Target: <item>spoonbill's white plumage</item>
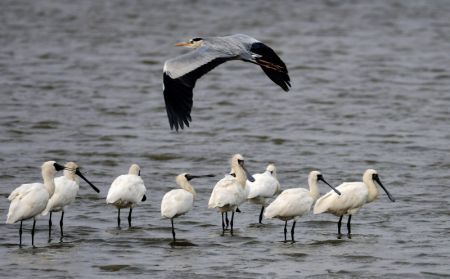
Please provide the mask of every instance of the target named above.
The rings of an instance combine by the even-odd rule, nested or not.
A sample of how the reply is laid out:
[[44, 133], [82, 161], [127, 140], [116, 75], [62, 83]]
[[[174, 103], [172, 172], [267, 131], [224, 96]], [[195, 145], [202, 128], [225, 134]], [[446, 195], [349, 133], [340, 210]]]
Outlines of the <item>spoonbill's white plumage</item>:
[[205, 74], [224, 62], [232, 60], [240, 60], [259, 65], [268, 77], [285, 91], [289, 91], [290, 81], [287, 68], [285, 64], [280, 58], [271, 48], [259, 41], [249, 36], [242, 34], [236, 34], [231, 36], [219, 37], [194, 38], [187, 42], [179, 43], [175, 45], [179, 46], [183, 46], [196, 49], [196, 50], [169, 60], [165, 61], [163, 72], [164, 96], [168, 118], [171, 129], [183, 129], [185, 124], [189, 128], [189, 122], [192, 121], [190, 115], [193, 102], [193, 89], [197, 80]]
[[394, 202], [395, 200], [381, 182], [378, 175], [377, 171], [373, 169], [369, 169], [364, 172], [362, 182], [344, 182], [336, 188], [343, 194], [340, 197], [331, 191], [317, 200], [314, 207], [314, 214], [328, 212], [340, 217], [338, 224], [338, 237], [341, 238], [341, 222], [344, 215], [349, 215], [347, 224], [348, 232], [348, 236], [351, 237], [351, 216], [359, 211], [359, 210], [364, 204], [369, 203], [378, 198], [379, 192], [374, 182], [377, 182], [386, 193], [391, 201]]
[[47, 161], [41, 166], [41, 170], [43, 181], [43, 183], [37, 183], [23, 184], [17, 188], [9, 195], [8, 199], [11, 203], [9, 209], [6, 222], [8, 224], [12, 224], [20, 221], [19, 237], [20, 239], [19, 245], [21, 246], [22, 242], [22, 221], [33, 218], [33, 227], [31, 232], [32, 236], [32, 244], [34, 247], [34, 234], [36, 221], [35, 217], [42, 213], [45, 209], [48, 201], [53, 194], [55, 190], [54, 177], [57, 171], [63, 170], [65, 168], [54, 161]]
[[79, 188], [79, 182], [78, 175], [84, 180], [98, 193], [99, 189], [86, 179], [80, 171], [78, 165], [73, 162], [67, 162], [64, 166], [64, 175], [54, 179], [55, 185], [55, 189], [54, 193], [49, 200], [45, 209], [42, 213], [44, 216], [50, 213], [49, 222], [49, 239], [51, 235], [52, 219], [52, 212], [57, 212], [61, 211], [60, 227], [61, 231], [61, 238], [63, 235], [63, 221], [65, 209], [74, 201], [77, 195]]
[[204, 177], [212, 177], [215, 175], [200, 175], [202, 176], [191, 175], [187, 173], [183, 173], [176, 177], [176, 183], [183, 189], [175, 189], [168, 192], [164, 195], [161, 204], [161, 215], [162, 217], [170, 219], [172, 228], [173, 241], [176, 241], [175, 234], [173, 219], [186, 213], [192, 209], [193, 203], [196, 196], [196, 191], [192, 186], [189, 181], [195, 178]]
[[118, 216], [117, 220], [118, 224], [118, 227], [120, 227], [120, 209], [125, 208], [130, 208], [128, 219], [128, 223], [131, 228], [131, 216], [133, 207], [141, 202], [146, 200], [146, 188], [144, 182], [140, 176], [140, 167], [136, 164], [132, 164], [129, 169], [128, 174], [118, 176], [112, 183], [109, 189], [106, 201], [107, 204], [111, 204], [118, 208]]
[[287, 233], [287, 221], [293, 219], [293, 223], [291, 233], [292, 242], [294, 242], [294, 233], [296, 222], [298, 218], [309, 212], [315, 200], [320, 196], [317, 185], [317, 181], [322, 181], [330, 187], [338, 194], [341, 194], [336, 189], [327, 182], [325, 180], [319, 171], [311, 171], [308, 177], [309, 190], [302, 188], [293, 188], [285, 190], [267, 207], [264, 213], [264, 217], [269, 219], [272, 218], [276, 218], [285, 221], [284, 234], [284, 241], [287, 241], [286, 235]]
[[244, 165], [244, 160], [243, 156], [239, 154], [235, 154], [230, 161], [232, 172], [236, 176], [228, 175], [222, 179], [215, 185], [210, 197], [208, 204], [208, 208], [216, 208], [222, 215], [222, 222], [223, 234], [225, 231], [224, 212], [232, 211], [231, 224], [231, 234], [233, 234], [234, 213], [237, 207], [245, 201], [247, 197], [247, 192], [245, 188], [245, 184], [247, 179], [250, 181], [254, 181], [254, 179], [247, 170]]
[[253, 175], [255, 182], [246, 181], [246, 186], [248, 194], [247, 199], [252, 203], [263, 205], [262, 206], [259, 217], [259, 223], [262, 223], [262, 219], [265, 206], [267, 205], [266, 200], [267, 198], [271, 198], [277, 194], [280, 190], [280, 184], [277, 178], [276, 172], [276, 168], [274, 164], [269, 164], [266, 168], [265, 173], [258, 173]]

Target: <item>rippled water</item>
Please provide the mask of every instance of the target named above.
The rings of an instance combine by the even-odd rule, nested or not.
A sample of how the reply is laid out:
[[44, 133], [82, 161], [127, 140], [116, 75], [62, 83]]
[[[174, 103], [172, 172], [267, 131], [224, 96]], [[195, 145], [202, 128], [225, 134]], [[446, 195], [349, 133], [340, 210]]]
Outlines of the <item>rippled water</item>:
[[[447, 1], [247, 1], [184, 1], [45, 1], [3, 1], [0, 5], [0, 150], [1, 172], [0, 276], [22, 278], [102, 277], [107, 278], [127, 275], [156, 278], [264, 278], [333, 277], [438, 278], [450, 275], [449, 206], [450, 156], [450, 7]], [[283, 244], [283, 222], [271, 219], [261, 226], [256, 223], [260, 208], [250, 204], [243, 205], [235, 220], [236, 234], [221, 236], [220, 215], [206, 207], [214, 183], [229, 170], [228, 158], [238, 152], [245, 155], [250, 172], [262, 172], [269, 161], [276, 162], [282, 188], [305, 187], [309, 170], [319, 169], [330, 183], [337, 185], [343, 181], [360, 180], [363, 171], [368, 167], [378, 169], [382, 180], [398, 201], [392, 204], [382, 192], [379, 200], [364, 207], [352, 220], [353, 238], [336, 239], [336, 217], [326, 214], [303, 217], [297, 225], [295, 244]], [[164, 61], [186, 51], [172, 46], [177, 42], [196, 36], [225, 35], [234, 33], [249, 34], [272, 46], [286, 62], [292, 79], [292, 92], [284, 93], [255, 66], [240, 62], [230, 62], [216, 69], [198, 82], [195, 92], [192, 127], [179, 133], [170, 132], [162, 96], [162, 66]], [[102, 191], [98, 195], [83, 183], [76, 201], [65, 214], [65, 237], [60, 244], [58, 226], [54, 226], [53, 237], [48, 244], [46, 218], [37, 221], [36, 248], [30, 246], [30, 221], [24, 223], [24, 248], [18, 248], [18, 224], [5, 226], [9, 193], [20, 184], [40, 180], [40, 164], [49, 158], [62, 162], [73, 160], [82, 165], [86, 174]], [[126, 172], [132, 161], [140, 164], [149, 193], [147, 201], [134, 210], [133, 229], [116, 229], [116, 210], [106, 205], [104, 199], [114, 177]], [[174, 175], [186, 171], [194, 174], [215, 173], [218, 177], [194, 181], [198, 196], [193, 211], [175, 222], [181, 245], [171, 246], [170, 222], [160, 218], [159, 207], [162, 194], [175, 187]]]

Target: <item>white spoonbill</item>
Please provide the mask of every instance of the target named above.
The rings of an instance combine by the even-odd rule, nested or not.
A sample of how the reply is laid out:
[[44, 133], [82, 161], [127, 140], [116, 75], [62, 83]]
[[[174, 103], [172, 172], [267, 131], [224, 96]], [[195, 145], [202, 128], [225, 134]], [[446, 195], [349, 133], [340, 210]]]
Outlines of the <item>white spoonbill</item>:
[[369, 203], [377, 199], [379, 193], [374, 181], [377, 182], [386, 193], [391, 201], [395, 203], [395, 200], [381, 182], [378, 175], [377, 171], [373, 169], [368, 169], [363, 173], [363, 182], [344, 182], [336, 188], [343, 194], [340, 197], [331, 191], [316, 201], [314, 208], [314, 214], [317, 214], [325, 212], [331, 213], [340, 217], [338, 224], [338, 238], [341, 238], [341, 222], [344, 215], [349, 215], [347, 224], [348, 232], [348, 237], [351, 238], [351, 228], [350, 224], [352, 215], [356, 213], [364, 204]]
[[128, 219], [128, 223], [131, 228], [131, 220], [132, 208], [139, 203], [146, 200], [146, 188], [142, 179], [140, 176], [140, 167], [136, 164], [132, 164], [129, 169], [128, 174], [118, 176], [112, 183], [109, 189], [106, 201], [107, 204], [111, 204], [118, 208], [118, 216], [117, 220], [119, 229], [120, 227], [120, 208], [130, 208]]
[[230, 161], [232, 172], [235, 176], [230, 175], [226, 177], [227, 179], [220, 180], [215, 186], [211, 194], [208, 205], [208, 208], [217, 208], [218, 211], [222, 213], [222, 222], [223, 234], [225, 231], [224, 212], [232, 211], [231, 223], [230, 221], [231, 228], [230, 233], [233, 234], [234, 213], [237, 207], [245, 201], [247, 197], [247, 193], [245, 188], [245, 184], [247, 179], [253, 183], [254, 179], [247, 170], [244, 165], [244, 157], [240, 154], [234, 154]]
[[173, 219], [186, 213], [192, 209], [193, 203], [196, 196], [196, 191], [192, 186], [189, 181], [195, 178], [206, 177], [214, 177], [214, 175], [191, 175], [187, 173], [183, 173], [176, 177], [176, 183], [183, 189], [174, 189], [166, 193], [163, 198], [161, 204], [161, 215], [162, 217], [170, 219], [172, 228], [173, 241], [176, 241], [174, 228]]
[[293, 188], [285, 190], [267, 207], [264, 213], [264, 217], [269, 219], [272, 218], [276, 218], [285, 221], [284, 232], [284, 240], [286, 243], [287, 225], [287, 221], [293, 219], [293, 223], [291, 233], [292, 242], [294, 242], [294, 232], [297, 219], [301, 216], [309, 212], [315, 200], [320, 196], [317, 185], [318, 180], [325, 183], [330, 187], [339, 195], [342, 194], [327, 182], [319, 171], [311, 171], [308, 177], [309, 190], [302, 188]]
[[247, 198], [249, 202], [262, 205], [259, 217], [259, 223], [262, 223], [263, 212], [266, 205], [266, 199], [271, 198], [277, 194], [280, 190], [280, 184], [277, 179], [276, 172], [276, 168], [274, 164], [268, 164], [264, 173], [258, 173], [253, 175], [255, 182], [246, 181], [246, 185], [248, 194]]
[[84, 180], [93, 188], [93, 190], [99, 193], [99, 189], [95, 186], [81, 173], [77, 164], [73, 162], [67, 162], [64, 166], [64, 175], [54, 179], [55, 185], [55, 189], [54, 193], [49, 200], [47, 204], [46, 208], [42, 213], [44, 216], [50, 213], [49, 220], [49, 238], [51, 237], [52, 217], [52, 213], [61, 211], [60, 227], [61, 231], [61, 239], [63, 236], [63, 223], [64, 213], [67, 206], [74, 202], [78, 192], [79, 188], [79, 180], [77, 176], [81, 177]]
[[21, 247], [22, 241], [22, 222], [33, 217], [33, 225], [31, 233], [32, 237], [32, 244], [34, 247], [34, 236], [36, 220], [35, 217], [40, 214], [46, 207], [48, 200], [53, 194], [55, 190], [54, 177], [57, 171], [63, 170], [65, 168], [54, 161], [47, 161], [41, 166], [41, 170], [44, 183], [37, 183], [23, 184], [17, 188], [10, 194], [8, 198], [11, 202], [6, 222], [8, 224], [12, 224], [20, 221], [19, 237], [20, 241], [19, 244]]

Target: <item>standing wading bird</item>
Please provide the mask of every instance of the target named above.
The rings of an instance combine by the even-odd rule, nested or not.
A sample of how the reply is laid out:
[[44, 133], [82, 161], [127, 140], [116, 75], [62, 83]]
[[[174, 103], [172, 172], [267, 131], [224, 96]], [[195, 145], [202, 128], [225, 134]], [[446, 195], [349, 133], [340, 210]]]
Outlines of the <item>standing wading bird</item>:
[[[229, 183], [234, 183], [236, 176], [232, 169], [231, 169], [230, 173], [226, 174], [225, 175], [222, 179], [217, 182], [216, 185], [226, 185]], [[229, 225], [228, 212], [225, 212], [225, 224], [226, 222], [225, 230], [228, 229]], [[239, 208], [237, 206], [236, 208], [236, 212], [241, 212]]]
[[325, 212], [331, 213], [340, 217], [338, 224], [338, 238], [341, 238], [341, 222], [344, 215], [349, 215], [347, 225], [348, 233], [348, 237], [351, 238], [351, 216], [357, 212], [364, 204], [369, 203], [377, 199], [379, 193], [374, 181], [377, 182], [386, 193], [391, 201], [395, 203], [395, 200], [385, 187], [384, 187], [379, 178], [377, 171], [372, 169], [369, 169], [364, 172], [362, 182], [344, 182], [336, 188], [343, 194], [340, 197], [331, 191], [316, 201], [314, 208], [314, 214], [317, 214]]
[[166, 61], [163, 70], [164, 96], [168, 118], [171, 129], [175, 128], [178, 131], [179, 126], [182, 130], [185, 124], [189, 128], [189, 122], [192, 120], [190, 115], [193, 103], [193, 89], [197, 80], [217, 66], [227, 61], [234, 60], [240, 60], [259, 65], [268, 77], [285, 91], [289, 91], [290, 83], [290, 78], [285, 64], [271, 48], [255, 39], [249, 36], [240, 34], [230, 36], [220, 37], [194, 38], [187, 42], [177, 43], [176, 46], [183, 46], [196, 49], [195, 51], [188, 53]]
[[146, 201], [146, 188], [142, 179], [140, 176], [140, 167], [136, 164], [132, 164], [129, 169], [128, 174], [118, 176], [113, 182], [110, 187], [106, 200], [106, 204], [111, 204], [118, 208], [118, 214], [117, 221], [119, 229], [120, 227], [120, 208], [130, 208], [128, 219], [128, 223], [131, 228], [131, 216], [133, 207], [142, 201]]
[[44, 183], [37, 183], [23, 184], [17, 188], [10, 194], [8, 198], [11, 202], [8, 213], [6, 224], [13, 224], [20, 220], [19, 239], [19, 245], [22, 246], [22, 222], [33, 217], [33, 225], [31, 233], [32, 237], [32, 245], [34, 248], [34, 237], [36, 220], [35, 217], [42, 213], [42, 211], [46, 208], [48, 200], [53, 194], [55, 190], [54, 177], [57, 171], [63, 170], [65, 168], [54, 161], [47, 161], [41, 166], [41, 170]]
[[60, 227], [61, 233], [61, 240], [63, 236], [63, 224], [64, 212], [68, 205], [75, 201], [79, 188], [79, 180], [77, 176], [81, 177], [84, 180], [98, 193], [100, 192], [98, 188], [85, 178], [83, 174], [81, 173], [77, 164], [73, 162], [67, 162], [64, 166], [64, 175], [54, 179], [55, 185], [55, 189], [54, 193], [49, 200], [45, 209], [42, 213], [44, 216], [50, 213], [49, 220], [49, 241], [51, 236], [52, 218], [52, 213], [61, 211]]
[[265, 172], [261, 174], [259, 173], [253, 175], [255, 182], [246, 181], [246, 185], [248, 194], [247, 199], [252, 203], [263, 205], [262, 206], [259, 217], [259, 223], [262, 223], [263, 212], [266, 205], [266, 199], [271, 198], [275, 195], [280, 191], [280, 184], [277, 179], [276, 174], [276, 168], [274, 164], [269, 164], [267, 167]]
[[231, 225], [230, 232], [233, 236], [234, 213], [237, 207], [245, 201], [247, 197], [247, 193], [245, 187], [246, 180], [253, 182], [254, 178], [248, 172], [244, 165], [244, 160], [243, 156], [239, 154], [235, 154], [230, 161], [232, 171], [235, 175], [235, 178], [231, 175], [226, 179], [220, 180], [215, 186], [211, 194], [208, 204], [208, 208], [216, 208], [222, 215], [222, 223], [223, 235], [225, 231], [224, 212], [232, 211], [230, 226]]
[[311, 171], [308, 177], [309, 190], [302, 188], [293, 188], [285, 190], [266, 208], [264, 215], [265, 218], [276, 218], [285, 221], [284, 232], [284, 242], [288, 241], [286, 237], [287, 231], [287, 220], [294, 219], [291, 231], [292, 242], [294, 242], [294, 231], [297, 219], [301, 216], [309, 212], [314, 202], [320, 196], [317, 185], [318, 180], [323, 182], [333, 189], [332, 191], [336, 192], [337, 196], [342, 194], [327, 182], [325, 180], [319, 171]]
[[161, 217], [167, 218], [171, 220], [172, 232], [174, 242], [176, 241], [174, 228], [173, 219], [186, 213], [192, 209], [193, 203], [196, 195], [196, 191], [189, 182], [191, 180], [195, 178], [208, 177], [215, 177], [211, 174], [207, 175], [192, 175], [185, 173], [176, 176], [176, 183], [183, 189], [175, 189], [170, 191], [165, 194], [162, 200], [161, 205]]

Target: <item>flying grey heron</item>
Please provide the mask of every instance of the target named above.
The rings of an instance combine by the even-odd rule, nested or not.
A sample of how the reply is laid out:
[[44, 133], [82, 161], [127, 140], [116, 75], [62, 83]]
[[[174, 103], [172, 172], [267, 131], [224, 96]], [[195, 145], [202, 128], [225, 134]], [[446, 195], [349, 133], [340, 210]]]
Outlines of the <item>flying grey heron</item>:
[[286, 65], [280, 58], [271, 48], [259, 41], [249, 36], [242, 34], [238, 34], [229, 36], [221, 37], [194, 38], [187, 42], [177, 43], [176, 46], [183, 46], [197, 49], [194, 51], [166, 61], [163, 69], [164, 96], [167, 113], [171, 129], [183, 129], [185, 124], [189, 128], [189, 122], [192, 120], [190, 115], [193, 103], [193, 89], [197, 80], [217, 66], [227, 61], [234, 60], [240, 60], [259, 65], [268, 77], [285, 91], [289, 91], [290, 83], [290, 79]]

